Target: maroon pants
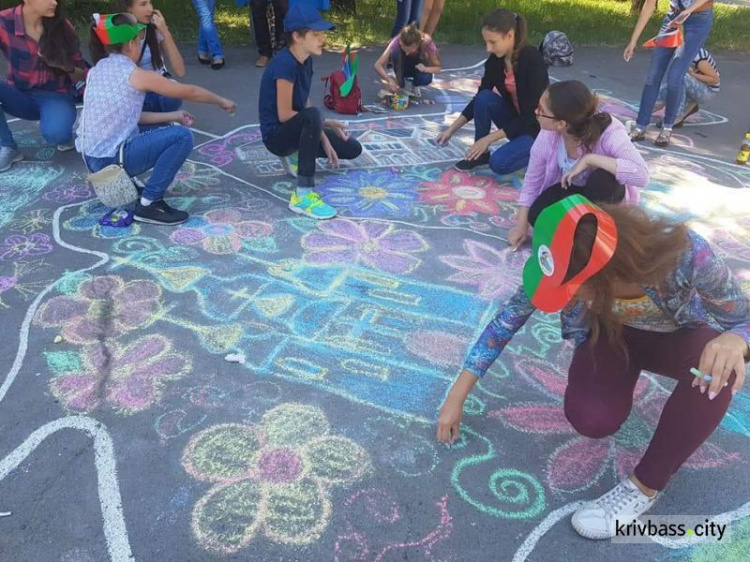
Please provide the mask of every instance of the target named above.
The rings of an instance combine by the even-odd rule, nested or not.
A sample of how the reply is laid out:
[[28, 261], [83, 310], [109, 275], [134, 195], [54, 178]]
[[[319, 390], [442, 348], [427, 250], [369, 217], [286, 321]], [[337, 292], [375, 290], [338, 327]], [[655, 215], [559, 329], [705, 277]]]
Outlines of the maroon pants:
[[731, 386], [736, 376], [732, 373], [729, 386], [725, 388], [712, 400], [697, 387], [692, 387], [694, 376], [688, 371], [692, 367], [698, 367], [701, 354], [706, 343], [718, 336], [719, 332], [709, 328], [683, 329], [670, 333], [658, 333], [623, 327], [623, 338], [629, 353], [629, 362], [607, 342], [606, 336], [602, 335], [594, 346], [584, 343], [576, 349], [569, 371], [569, 380], [565, 395], [565, 415], [579, 434], [593, 438], [601, 438], [615, 434], [628, 417], [632, 407], [634, 388], [642, 369], [675, 379], [678, 383], [665, 405], [653, 437], [644, 455], [635, 469], [635, 475], [646, 487], [663, 490], [670, 478], [680, 467], [706, 440], [720, 423], [731, 401]]

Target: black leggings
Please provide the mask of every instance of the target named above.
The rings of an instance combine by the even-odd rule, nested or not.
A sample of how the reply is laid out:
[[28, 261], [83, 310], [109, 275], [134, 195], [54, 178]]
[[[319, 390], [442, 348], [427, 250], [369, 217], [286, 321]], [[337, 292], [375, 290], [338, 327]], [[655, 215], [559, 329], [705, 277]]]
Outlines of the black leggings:
[[592, 172], [583, 186], [570, 185], [567, 189], [563, 189], [561, 183], [557, 183], [542, 192], [530, 207], [528, 217], [529, 223], [533, 226], [541, 211], [547, 207], [573, 194], [579, 194], [584, 196], [595, 203], [620, 203], [625, 197], [625, 186], [618, 182], [614, 175], [605, 170], [599, 168]]
[[[321, 143], [321, 134], [323, 130], [323, 119], [319, 109], [314, 107], [310, 107], [302, 110], [289, 120], [281, 124], [268, 135], [265, 142], [266, 148], [274, 155], [284, 157], [298, 152], [298, 187], [314, 187], [315, 162], [316, 158], [326, 156]], [[338, 157], [343, 160], [349, 160], [357, 158], [362, 153], [362, 148], [359, 142], [351, 137], [345, 141], [335, 132], [326, 128], [325, 133]]]

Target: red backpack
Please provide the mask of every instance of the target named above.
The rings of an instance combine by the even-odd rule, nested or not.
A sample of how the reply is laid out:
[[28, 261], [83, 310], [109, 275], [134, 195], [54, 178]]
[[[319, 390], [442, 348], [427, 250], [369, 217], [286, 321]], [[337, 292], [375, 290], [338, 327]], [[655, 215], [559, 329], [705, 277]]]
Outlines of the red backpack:
[[356, 115], [362, 111], [361, 94], [356, 76], [350, 93], [345, 97], [341, 95], [341, 87], [346, 81], [346, 77], [343, 71], [339, 70], [322, 79], [326, 82], [326, 93], [324, 97], [324, 105], [329, 109], [341, 114]]

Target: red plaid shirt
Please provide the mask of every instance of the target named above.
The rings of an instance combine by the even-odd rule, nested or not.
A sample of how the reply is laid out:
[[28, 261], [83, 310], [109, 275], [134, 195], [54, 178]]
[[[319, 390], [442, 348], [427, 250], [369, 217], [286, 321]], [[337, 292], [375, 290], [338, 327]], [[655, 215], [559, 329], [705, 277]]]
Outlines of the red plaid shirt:
[[[0, 11], [0, 48], [8, 61], [8, 73], [6, 79], [7, 83], [21, 90], [36, 88], [64, 93], [70, 93], [72, 86], [72, 78], [61, 69], [49, 67], [39, 55], [39, 44], [33, 39], [26, 35], [23, 18], [22, 3], [15, 7]], [[86, 71], [90, 67], [78, 51], [74, 58], [75, 66]]]

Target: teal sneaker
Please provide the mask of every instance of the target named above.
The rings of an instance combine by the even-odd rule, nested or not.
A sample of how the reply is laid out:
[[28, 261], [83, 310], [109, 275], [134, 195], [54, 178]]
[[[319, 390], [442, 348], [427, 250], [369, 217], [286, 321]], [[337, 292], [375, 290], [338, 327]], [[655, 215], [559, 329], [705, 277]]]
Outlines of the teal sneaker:
[[296, 190], [291, 196], [289, 207], [293, 212], [307, 216], [316, 219], [329, 219], [334, 217], [338, 214], [335, 208], [325, 203], [317, 193], [312, 192], [302, 197], [298, 197]]
[[281, 159], [286, 170], [292, 177], [297, 178], [298, 176], [298, 153], [295, 153], [287, 157], [282, 157]]

